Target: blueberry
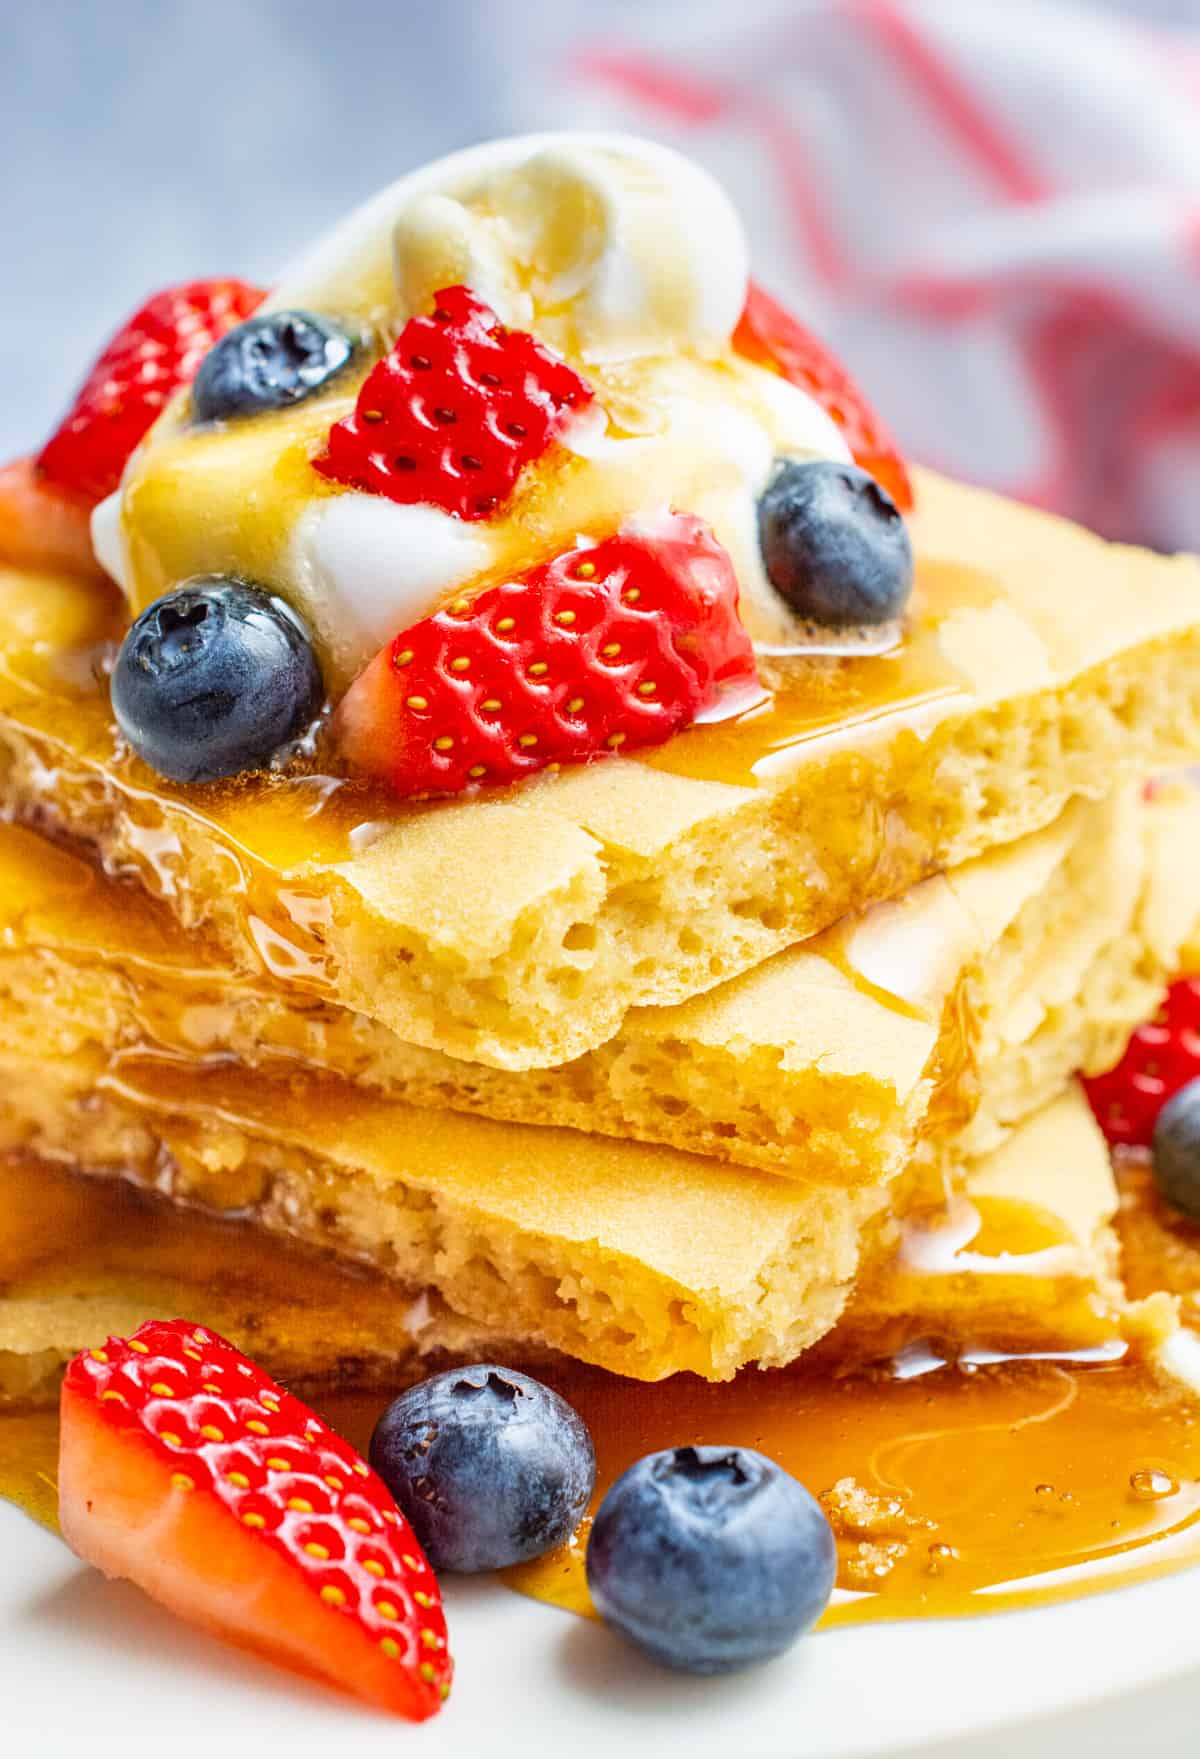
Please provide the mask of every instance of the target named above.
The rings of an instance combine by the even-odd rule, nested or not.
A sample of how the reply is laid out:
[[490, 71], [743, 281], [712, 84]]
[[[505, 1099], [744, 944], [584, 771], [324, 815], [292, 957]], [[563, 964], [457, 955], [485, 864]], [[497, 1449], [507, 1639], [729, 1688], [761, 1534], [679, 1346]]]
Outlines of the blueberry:
[[896, 618], [906, 606], [913, 584], [913, 554], [904, 519], [886, 491], [871, 475], [854, 465], [826, 460], [804, 460], [779, 459], [758, 504], [759, 543], [765, 570], [774, 589], [799, 618], [835, 627], [878, 624]]
[[192, 410], [196, 421], [207, 421], [288, 408], [322, 387], [346, 367], [354, 351], [353, 341], [339, 326], [323, 316], [297, 309], [258, 314], [228, 332], [204, 357], [192, 385]]
[[1200, 1077], [1196, 1077], [1176, 1092], [1163, 1107], [1158, 1116], [1153, 1135], [1153, 1170], [1157, 1185], [1168, 1202], [1189, 1217], [1200, 1221]]
[[370, 1461], [410, 1520], [434, 1569], [464, 1572], [495, 1570], [539, 1556], [570, 1539], [587, 1507], [595, 1483], [595, 1455], [589, 1431], [575, 1411], [553, 1391], [525, 1375], [485, 1363], [440, 1374], [400, 1394], [381, 1417], [370, 1443]]
[[298, 618], [283, 601], [248, 583], [230, 577], [198, 575], [144, 609], [125, 637], [111, 679], [111, 700], [116, 720], [129, 744], [159, 774], [181, 783], [208, 781], [263, 767], [317, 715], [322, 699], [321, 676], [307, 635]]
[[659, 1663], [698, 1675], [730, 1672], [773, 1657], [791, 1645], [821, 1614], [835, 1585], [836, 1553], [832, 1530], [820, 1506], [801, 1484], [764, 1455], [746, 1448], [684, 1447], [645, 1456], [612, 1486], [595, 1517], [585, 1564], [593, 1601], [601, 1616]]

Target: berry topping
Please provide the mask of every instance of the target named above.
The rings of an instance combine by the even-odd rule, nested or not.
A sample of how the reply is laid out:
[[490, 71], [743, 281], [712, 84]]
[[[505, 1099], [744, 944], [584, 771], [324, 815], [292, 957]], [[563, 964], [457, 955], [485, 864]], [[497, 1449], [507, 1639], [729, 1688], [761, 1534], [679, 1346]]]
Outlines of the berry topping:
[[1083, 1084], [1093, 1111], [1108, 1141], [1116, 1146], [1150, 1146], [1158, 1116], [1168, 1099], [1200, 1074], [1200, 979], [1186, 978], [1172, 985], [1155, 1019], [1135, 1030], [1118, 1064], [1108, 1073], [1085, 1079]]
[[682, 1447], [644, 1457], [612, 1486], [595, 1517], [586, 1557], [588, 1583], [596, 1609], [606, 1621], [663, 1665], [700, 1675], [730, 1672], [771, 1658], [787, 1648], [820, 1617], [833, 1591], [837, 1553], [830, 1524], [817, 1502], [801, 1484], [764, 1455], [746, 1448]]
[[56, 489], [41, 476], [32, 458], [19, 458], [0, 468], [0, 564], [36, 569], [61, 570], [71, 574], [94, 575], [101, 571], [92, 550], [89, 507], [74, 497]]
[[313, 394], [343, 370], [354, 353], [354, 341], [329, 318], [299, 310], [261, 313], [227, 333], [205, 356], [192, 383], [193, 418], [202, 422], [287, 408]]
[[878, 624], [899, 617], [910, 597], [913, 583], [913, 554], [905, 523], [891, 498], [875, 478], [860, 468], [835, 461], [779, 459], [757, 509], [763, 564], [773, 588], [799, 618], [837, 627]]
[[130, 1579], [184, 1620], [416, 1721], [434, 1715], [448, 1691], [452, 1672], [437, 1581], [414, 1534], [385, 1487], [347, 1443], [217, 1334], [179, 1320], [144, 1324], [129, 1340], [115, 1338], [74, 1358], [63, 1383], [59, 1474], [60, 1522], [69, 1546], [109, 1576]]
[[810, 394], [840, 428], [855, 461], [880, 482], [898, 508], [906, 512], [913, 506], [913, 492], [905, 465], [883, 423], [870, 407], [857, 385], [821, 342], [760, 287], [751, 282], [746, 304], [733, 338], [735, 350], [749, 360], [774, 367], [784, 378]]
[[1169, 1203], [1194, 1220], [1200, 1220], [1200, 1077], [1196, 1077], [1178, 1090], [1162, 1107], [1153, 1131], [1153, 1171], [1157, 1185]]
[[594, 1486], [596, 1465], [591, 1437], [581, 1418], [561, 1397], [534, 1379], [504, 1368], [486, 1364], [442, 1373], [398, 1396], [379, 1421], [370, 1444], [370, 1461], [408, 1517], [435, 1569], [462, 1572], [495, 1570], [535, 1558], [568, 1541], [585, 1512]]
[[520, 579], [487, 589], [472, 601], [457, 601], [396, 637], [351, 687], [338, 710], [337, 731], [345, 756], [354, 766], [388, 780], [400, 796], [458, 793], [476, 784], [509, 782], [555, 764], [659, 744], [719, 703], [746, 696], [756, 680], [752, 644], [737, 615], [737, 583], [729, 557], [702, 522], [690, 515], [665, 513], [596, 544], [567, 552]]
[[283, 601], [248, 583], [220, 576], [198, 576], [144, 609], [127, 633], [114, 668], [111, 683], [112, 708], [122, 733], [139, 756], [161, 775], [185, 783], [209, 781], [264, 767], [316, 717], [322, 703], [322, 679], [307, 635], [297, 616]]
[[38, 468], [48, 482], [92, 505], [116, 489], [127, 460], [175, 391], [190, 381], [214, 343], [254, 311], [264, 296], [263, 291], [235, 279], [190, 282], [155, 294], [112, 338], [91, 370], [64, 421], [38, 457]]
[[410, 319], [391, 350], [374, 368], [361, 388], [354, 412], [330, 429], [327, 454], [315, 460], [315, 468], [329, 479], [406, 504], [429, 503], [468, 521], [487, 518], [509, 498], [523, 469], [540, 458], [572, 417], [593, 402], [593, 393], [571, 368], [528, 333], [503, 328], [492, 311], [463, 286], [439, 292], [433, 316]]

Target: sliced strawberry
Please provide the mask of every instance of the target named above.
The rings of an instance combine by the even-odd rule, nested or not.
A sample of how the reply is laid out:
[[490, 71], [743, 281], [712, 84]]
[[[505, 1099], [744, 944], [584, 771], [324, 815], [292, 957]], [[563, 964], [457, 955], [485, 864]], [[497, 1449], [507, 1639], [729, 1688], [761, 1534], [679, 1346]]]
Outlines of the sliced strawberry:
[[124, 465], [171, 395], [191, 380], [205, 354], [220, 337], [251, 314], [265, 296], [262, 290], [232, 278], [189, 282], [154, 294], [114, 335], [92, 367], [66, 418], [38, 456], [38, 468], [48, 483], [92, 506], [117, 488]]
[[1109, 1072], [1082, 1082], [1095, 1115], [1110, 1144], [1129, 1146], [1150, 1146], [1158, 1114], [1169, 1098], [1200, 1073], [1200, 979], [1188, 978], [1173, 983], [1157, 1016], [1134, 1032], [1119, 1063]]
[[913, 491], [906, 467], [892, 438], [849, 374], [814, 335], [753, 281], [733, 339], [734, 349], [746, 358], [775, 368], [785, 379], [809, 393], [840, 428], [855, 461], [877, 479], [903, 512], [913, 507]]
[[438, 1585], [411, 1528], [383, 1484], [351, 1447], [218, 1335], [178, 1320], [148, 1322], [130, 1339], [115, 1339], [72, 1360], [63, 1385], [59, 1485], [61, 1530], [71, 1548], [109, 1576], [131, 1579], [177, 1615], [216, 1634], [417, 1721], [435, 1714], [447, 1694], [452, 1672]]
[[32, 458], [19, 458], [0, 468], [0, 564], [92, 576], [101, 573], [91, 546], [89, 510], [85, 504], [55, 489], [41, 477]]
[[528, 333], [503, 328], [492, 311], [464, 286], [440, 291], [433, 316], [411, 319], [363, 384], [353, 413], [330, 429], [327, 452], [313, 463], [329, 479], [407, 504], [428, 503], [470, 521], [487, 518], [509, 498], [523, 469], [541, 457], [572, 416], [593, 402], [593, 392], [571, 368]]
[[549, 766], [661, 743], [721, 701], [748, 696], [757, 681], [752, 644], [737, 615], [737, 582], [729, 556], [699, 518], [674, 513], [632, 526], [596, 545], [568, 551], [523, 578], [485, 590], [473, 602], [459, 601], [402, 633], [374, 659], [346, 695], [338, 712], [337, 735], [351, 765], [386, 779], [401, 796], [457, 793], [474, 785], [507, 783]]

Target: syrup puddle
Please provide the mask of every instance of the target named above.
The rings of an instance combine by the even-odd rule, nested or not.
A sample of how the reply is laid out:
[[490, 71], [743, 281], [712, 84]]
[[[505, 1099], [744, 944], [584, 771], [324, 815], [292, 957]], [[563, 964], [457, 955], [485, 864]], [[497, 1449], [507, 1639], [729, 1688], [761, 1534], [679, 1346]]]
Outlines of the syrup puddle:
[[28, 1414], [0, 1413], [0, 1496], [14, 1503], [45, 1527], [57, 1532], [57, 1460], [58, 1426], [56, 1414], [38, 1412]]
[[[593, 1431], [600, 1463], [597, 1497], [644, 1452], [685, 1443], [754, 1446], [771, 1455], [819, 1494], [839, 1536], [839, 1584], [822, 1626], [897, 1618], [959, 1616], [1051, 1603], [1164, 1574], [1200, 1560], [1200, 1406], [1145, 1364], [1082, 1351], [1080, 1358], [972, 1359], [911, 1375], [883, 1374], [833, 1380], [789, 1372], [747, 1373], [729, 1386], [714, 1387], [686, 1378], [652, 1387], [577, 1367], [542, 1375], [577, 1406]], [[54, 1526], [57, 1417], [36, 1413], [0, 1417], [0, 1493], [50, 1528]], [[592, 1615], [583, 1567], [590, 1515], [567, 1548], [504, 1574], [514, 1590], [578, 1614]], [[308, 1395], [322, 1416], [362, 1448], [389, 1395], [317, 1392]]]
[[[745, 1375], [727, 1388], [688, 1382], [646, 1388], [572, 1370], [551, 1380], [581, 1410], [597, 1441], [601, 1491], [642, 1453], [682, 1442], [753, 1445], [779, 1461], [820, 1496], [839, 1536], [838, 1590], [823, 1622], [827, 1626], [891, 1618], [959, 1616], [1048, 1603], [1165, 1573], [1200, 1559], [1200, 1404], [1148, 1365], [1098, 1350], [1075, 1358], [971, 1359], [912, 1372], [829, 1379], [793, 1372]], [[580, 1613], [590, 1610], [583, 1568], [587, 1526], [558, 1554], [507, 1573], [512, 1587]]]
[[[681, 1375], [655, 1386], [578, 1365], [530, 1366], [579, 1409], [595, 1437], [599, 1469], [597, 1496], [646, 1451], [690, 1444], [753, 1446], [772, 1456], [822, 1498], [839, 1538], [839, 1588], [823, 1623], [971, 1614], [1044, 1604], [1155, 1576], [1200, 1560], [1200, 1399], [1112, 1336], [1073, 1352], [1013, 1357], [982, 1348], [950, 1362], [935, 1338], [914, 1340], [884, 1369], [836, 1376], [813, 1368], [746, 1372], [724, 1386]], [[231, 1332], [258, 1354], [302, 1392], [310, 1366], [384, 1383], [370, 1394], [309, 1387], [306, 1397], [327, 1420], [361, 1448], [405, 1369], [407, 1299], [391, 1285], [299, 1254], [250, 1231], [181, 1212], [106, 1183], [91, 1184], [49, 1167], [0, 1167], [0, 1280], [9, 1299], [56, 1301], [68, 1290], [108, 1304], [178, 1311]], [[1184, 1294], [1200, 1289], [1200, 1231], [1160, 1212], [1141, 1168], [1123, 1168], [1125, 1255], [1135, 1283], [1161, 1276]], [[55, 1415], [14, 1411], [0, 1417], [0, 1493], [49, 1526], [54, 1525]], [[515, 1590], [581, 1614], [590, 1612], [584, 1572], [587, 1520], [567, 1548], [505, 1576]], [[24, 1359], [0, 1356], [7, 1386]]]

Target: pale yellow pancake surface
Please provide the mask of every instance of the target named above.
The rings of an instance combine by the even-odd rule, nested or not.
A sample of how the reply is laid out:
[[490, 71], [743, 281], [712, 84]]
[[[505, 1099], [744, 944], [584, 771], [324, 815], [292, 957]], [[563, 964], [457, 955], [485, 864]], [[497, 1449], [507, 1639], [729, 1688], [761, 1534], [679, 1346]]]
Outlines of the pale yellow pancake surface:
[[1117, 782], [1200, 754], [1200, 564], [1110, 545], [1048, 516], [921, 473], [914, 535], [920, 561], [912, 633], [903, 651], [874, 660], [781, 662], [776, 708], [731, 725], [693, 729], [643, 761], [610, 759], [482, 798], [404, 809], [326, 778], [260, 780], [196, 792], [163, 786], [115, 741], [102, 676], [107, 647], [121, 632], [120, 608], [97, 585], [8, 572], [0, 576], [0, 795], [9, 808], [90, 841], [111, 865], [138, 875], [191, 927], [206, 925], [238, 963], [372, 1016], [412, 1043], [503, 1068], [553, 1067], [607, 1041], [633, 1006], [671, 1004], [707, 990], [855, 909], [1049, 824], [1074, 796], [1101, 797]]

